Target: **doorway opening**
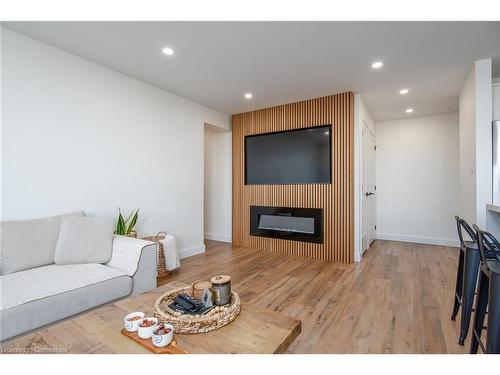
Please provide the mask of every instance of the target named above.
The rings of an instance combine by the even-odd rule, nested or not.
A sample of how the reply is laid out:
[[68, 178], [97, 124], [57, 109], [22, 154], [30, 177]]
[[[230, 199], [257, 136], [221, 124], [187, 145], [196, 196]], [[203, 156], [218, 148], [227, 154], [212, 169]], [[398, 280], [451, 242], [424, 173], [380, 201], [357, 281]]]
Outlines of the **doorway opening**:
[[225, 242], [231, 242], [231, 180], [232, 158], [232, 145], [231, 132], [205, 123], [204, 130], [204, 239]]

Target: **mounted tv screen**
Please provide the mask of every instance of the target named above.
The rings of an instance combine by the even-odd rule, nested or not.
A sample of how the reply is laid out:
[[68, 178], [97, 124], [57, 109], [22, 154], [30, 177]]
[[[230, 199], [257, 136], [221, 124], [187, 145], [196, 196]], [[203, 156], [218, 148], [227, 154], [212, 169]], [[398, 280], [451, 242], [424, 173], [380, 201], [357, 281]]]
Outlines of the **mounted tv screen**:
[[245, 185], [270, 184], [299, 184], [322, 183], [331, 183], [331, 124], [303, 129], [247, 136], [245, 138]]

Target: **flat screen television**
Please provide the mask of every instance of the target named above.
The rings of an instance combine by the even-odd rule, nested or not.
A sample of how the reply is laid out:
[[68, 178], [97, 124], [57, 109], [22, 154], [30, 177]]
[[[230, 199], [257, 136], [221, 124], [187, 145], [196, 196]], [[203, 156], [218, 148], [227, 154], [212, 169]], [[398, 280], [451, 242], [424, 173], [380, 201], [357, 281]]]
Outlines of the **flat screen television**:
[[294, 184], [331, 183], [331, 125], [325, 125], [308, 128], [246, 136], [245, 141], [245, 185], [271, 184]]

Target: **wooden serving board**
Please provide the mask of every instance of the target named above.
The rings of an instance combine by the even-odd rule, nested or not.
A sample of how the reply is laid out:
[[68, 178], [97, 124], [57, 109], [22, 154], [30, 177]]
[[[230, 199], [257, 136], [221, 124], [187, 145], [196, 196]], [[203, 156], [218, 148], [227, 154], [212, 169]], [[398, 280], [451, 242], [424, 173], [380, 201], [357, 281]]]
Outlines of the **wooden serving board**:
[[151, 339], [143, 339], [138, 336], [136, 332], [130, 332], [125, 329], [122, 329], [121, 332], [123, 335], [131, 339], [155, 354], [187, 354], [188, 352], [176, 346], [176, 342], [174, 339], [168, 346], [162, 347], [157, 347], [153, 345]]

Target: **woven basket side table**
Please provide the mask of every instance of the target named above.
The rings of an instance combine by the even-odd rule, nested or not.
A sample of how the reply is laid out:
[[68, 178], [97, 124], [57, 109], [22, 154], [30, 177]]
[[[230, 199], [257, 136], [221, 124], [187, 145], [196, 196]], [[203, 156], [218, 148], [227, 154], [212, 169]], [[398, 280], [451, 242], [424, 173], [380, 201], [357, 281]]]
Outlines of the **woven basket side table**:
[[166, 232], [162, 231], [156, 234], [155, 236], [151, 236], [143, 237], [143, 239], [157, 243], [158, 253], [157, 251], [158, 256], [157, 265], [157, 279], [161, 279], [171, 274], [166, 269], [165, 255], [162, 240], [164, 240], [166, 236]]

